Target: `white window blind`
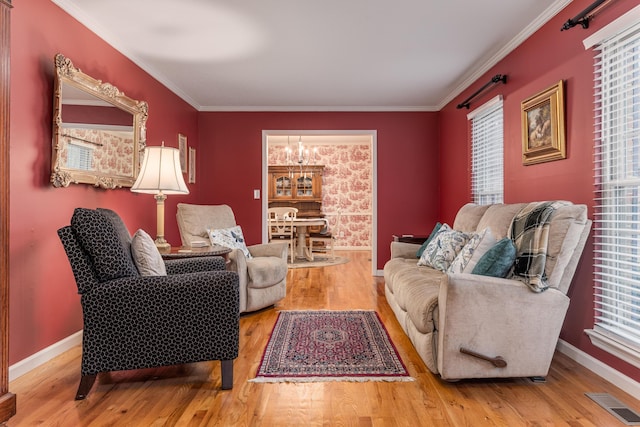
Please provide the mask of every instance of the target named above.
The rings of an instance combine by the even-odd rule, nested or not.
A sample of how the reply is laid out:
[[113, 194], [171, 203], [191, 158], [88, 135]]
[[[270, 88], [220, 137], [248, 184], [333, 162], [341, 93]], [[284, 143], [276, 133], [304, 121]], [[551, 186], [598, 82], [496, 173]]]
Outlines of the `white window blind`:
[[594, 330], [589, 332], [591, 336], [600, 334], [613, 342], [613, 346], [632, 357], [619, 356], [633, 363], [637, 363], [640, 352], [640, 22], [597, 45], [595, 61], [595, 166], [594, 259], [595, 313]]
[[503, 203], [503, 105], [501, 96], [495, 98], [468, 115], [471, 122], [471, 140], [472, 144], [471, 163], [471, 180], [473, 203], [484, 204]]
[[93, 148], [82, 145], [71, 143], [67, 144], [67, 161], [66, 166], [70, 168], [84, 170], [93, 170]]

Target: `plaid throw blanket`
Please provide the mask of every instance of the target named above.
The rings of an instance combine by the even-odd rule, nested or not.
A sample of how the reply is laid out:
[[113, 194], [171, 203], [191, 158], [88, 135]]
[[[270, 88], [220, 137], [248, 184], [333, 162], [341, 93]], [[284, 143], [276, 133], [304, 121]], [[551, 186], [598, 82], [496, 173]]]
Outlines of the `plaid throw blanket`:
[[516, 278], [521, 278], [535, 292], [542, 292], [548, 288], [545, 272], [550, 217], [557, 208], [569, 204], [562, 201], [554, 201], [550, 202], [533, 202], [524, 207], [514, 218], [511, 225], [509, 236], [514, 242], [516, 249], [516, 258], [513, 273]]

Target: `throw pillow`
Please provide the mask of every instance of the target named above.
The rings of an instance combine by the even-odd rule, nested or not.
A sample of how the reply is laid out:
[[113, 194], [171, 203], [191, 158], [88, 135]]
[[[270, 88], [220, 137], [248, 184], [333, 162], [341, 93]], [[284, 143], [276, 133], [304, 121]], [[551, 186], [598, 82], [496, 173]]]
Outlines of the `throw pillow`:
[[473, 234], [467, 243], [458, 254], [449, 267], [447, 271], [451, 273], [471, 273], [471, 272], [481, 257], [496, 244], [496, 240], [491, 231], [490, 228], [486, 228], [481, 233]]
[[417, 265], [428, 266], [439, 270], [445, 272], [469, 239], [469, 235], [463, 232], [452, 230], [447, 224], [443, 224], [440, 229], [425, 249]]
[[132, 237], [131, 248], [132, 256], [136, 266], [141, 276], [165, 276], [167, 275], [165, 263], [153, 240], [150, 235], [143, 230], [139, 228]]
[[82, 247], [89, 255], [97, 277], [100, 282], [111, 280], [122, 277], [139, 276], [138, 272], [130, 255], [125, 252], [117, 231], [108, 217], [96, 210], [83, 208], [76, 208], [71, 219], [71, 226]]
[[499, 277], [503, 278], [507, 276], [512, 267], [516, 257], [516, 249], [513, 242], [510, 238], [506, 237], [499, 241], [488, 251], [480, 258], [471, 273], [474, 274], [495, 277]]
[[437, 222], [429, 236], [425, 242], [421, 245], [416, 254], [416, 257], [419, 258], [421, 257], [423, 253], [427, 246], [437, 233], [443, 225], [439, 222]]
[[242, 251], [247, 258], [251, 258], [251, 254], [249, 252], [244, 239], [240, 225], [223, 229], [208, 229], [209, 238], [212, 245], [217, 245], [233, 249], [238, 249]]

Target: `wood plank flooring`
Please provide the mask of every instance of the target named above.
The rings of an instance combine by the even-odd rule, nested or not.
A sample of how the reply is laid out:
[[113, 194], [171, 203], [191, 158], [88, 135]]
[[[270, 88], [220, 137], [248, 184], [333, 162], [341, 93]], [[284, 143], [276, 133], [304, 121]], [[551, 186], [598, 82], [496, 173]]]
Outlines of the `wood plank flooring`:
[[[287, 297], [274, 307], [241, 317], [240, 355], [234, 366], [234, 386], [232, 390], [221, 391], [220, 362], [205, 362], [175, 367], [101, 374], [86, 400], [77, 402], [74, 398], [79, 379], [80, 347], [71, 350], [12, 382], [9, 389], [17, 394], [18, 414], [8, 422], [9, 426], [334, 426], [620, 426], [618, 421], [584, 395], [585, 392], [609, 393], [640, 412], [640, 402], [561, 354], [556, 354], [546, 383], [533, 383], [527, 379], [444, 382], [429, 372], [402, 331], [384, 297], [384, 284], [382, 278], [371, 277], [370, 251], [343, 251], [340, 255], [350, 257], [350, 263], [331, 267], [289, 270]], [[376, 309], [379, 314], [415, 382], [382, 382], [350, 383], [346, 382], [261, 384], [248, 382], [255, 374], [278, 311], [288, 309]]]

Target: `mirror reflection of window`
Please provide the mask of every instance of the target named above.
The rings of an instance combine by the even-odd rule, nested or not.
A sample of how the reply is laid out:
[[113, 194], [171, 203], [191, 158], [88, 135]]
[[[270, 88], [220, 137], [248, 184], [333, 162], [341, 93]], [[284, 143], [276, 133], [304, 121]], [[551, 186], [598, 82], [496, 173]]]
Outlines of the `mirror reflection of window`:
[[75, 169], [84, 170], [94, 170], [93, 163], [93, 148], [85, 146], [74, 143], [69, 143], [67, 146], [67, 162], [66, 160], [67, 167]]

